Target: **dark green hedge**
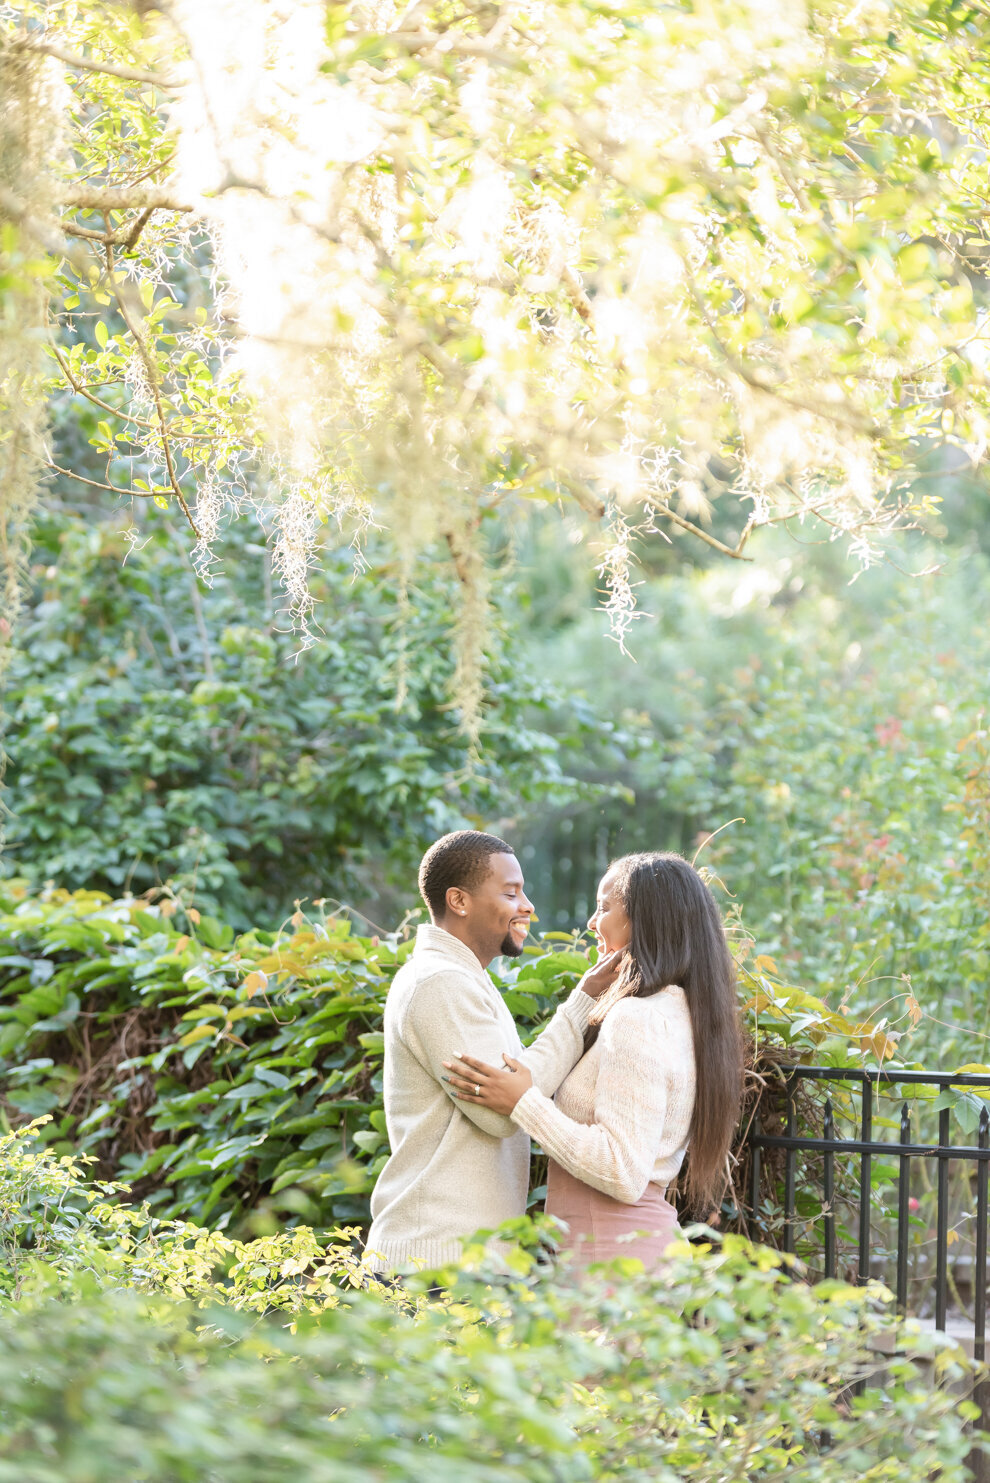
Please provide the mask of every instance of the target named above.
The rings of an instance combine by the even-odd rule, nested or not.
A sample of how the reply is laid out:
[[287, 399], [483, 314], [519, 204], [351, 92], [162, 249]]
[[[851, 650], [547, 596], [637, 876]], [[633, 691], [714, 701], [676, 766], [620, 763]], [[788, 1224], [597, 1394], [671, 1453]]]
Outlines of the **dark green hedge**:
[[29, 599], [5, 662], [6, 846], [0, 873], [137, 894], [168, 881], [199, 905], [245, 927], [291, 910], [295, 897], [333, 896], [355, 902], [381, 920], [377, 904], [403, 898], [425, 846], [443, 831], [540, 811], [596, 792], [571, 778], [574, 762], [589, 752], [616, 759], [637, 743], [523, 666], [504, 621], [494, 613], [485, 669], [482, 746], [473, 749], [451, 699], [457, 581], [427, 568], [416, 573], [416, 599], [408, 613], [399, 600], [399, 569], [370, 546], [371, 569], [356, 578], [348, 552], [325, 552], [312, 578], [325, 632], [308, 651], [273, 605], [263, 533], [238, 524], [224, 538], [212, 587], [198, 585], [178, 544], [152, 524], [132, 551], [120, 520], [45, 514], [34, 531]]

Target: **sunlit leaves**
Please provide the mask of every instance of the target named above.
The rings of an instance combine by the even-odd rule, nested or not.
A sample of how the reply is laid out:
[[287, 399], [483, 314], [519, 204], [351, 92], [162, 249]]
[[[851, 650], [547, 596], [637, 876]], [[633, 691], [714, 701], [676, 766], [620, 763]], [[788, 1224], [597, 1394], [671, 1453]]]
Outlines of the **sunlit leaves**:
[[650, 1276], [628, 1256], [579, 1281], [545, 1268], [546, 1223], [518, 1219], [499, 1229], [509, 1246], [497, 1275], [481, 1242], [469, 1243], [463, 1267], [446, 1269], [439, 1295], [427, 1273], [398, 1284], [369, 1281], [348, 1227], [319, 1236], [306, 1226], [245, 1240], [200, 1226], [159, 1220], [146, 1207], [125, 1204], [120, 1186], [90, 1184], [80, 1164], [44, 1153], [30, 1132], [0, 1140], [0, 1371], [6, 1428], [16, 1437], [18, 1478], [96, 1483], [108, 1476], [212, 1476], [220, 1467], [225, 1483], [255, 1483], [261, 1457], [267, 1483], [333, 1483], [466, 1475], [492, 1483], [526, 1480], [709, 1483], [724, 1477], [727, 1456], [740, 1483], [785, 1475], [823, 1482], [848, 1475], [850, 1459], [876, 1483], [925, 1483], [932, 1475], [961, 1480], [976, 1406], [964, 1399], [974, 1376], [952, 1339], [900, 1321], [897, 1351], [878, 1372], [876, 1354], [890, 1348], [890, 1294], [875, 1283], [862, 1287], [834, 1279], [812, 1288], [796, 1278], [788, 1259], [730, 1236], [718, 1247], [676, 1245], [663, 1272]]
[[[817, 519], [868, 563], [891, 526], [925, 510], [910, 481], [920, 443], [950, 439], [976, 460], [985, 441], [983, 118], [990, 75], [984, 14], [919, 3], [759, 7], [744, 0], [710, 0], [702, 6], [566, 3], [452, 15], [443, 5], [420, 6], [411, 32], [396, 11], [298, 4], [288, 26], [271, 0], [230, 0], [222, 6], [176, 6], [169, 23], [56, 4], [45, 9], [68, 43], [129, 65], [159, 66], [171, 95], [97, 73], [73, 72], [78, 179], [164, 183], [193, 213], [154, 214], [127, 246], [139, 209], [67, 215], [90, 231], [117, 233], [118, 288], [134, 283], [186, 495], [202, 492], [203, 561], [224, 503], [276, 449], [264, 499], [291, 517], [280, 562], [297, 615], [305, 617], [306, 548], [331, 513], [354, 529], [377, 517], [410, 549], [438, 533], [470, 542], [480, 502], [570, 493], [589, 512], [617, 505], [630, 525], [688, 520], [704, 537], [713, 504], [721, 500], [729, 550], [754, 523]], [[129, 363], [124, 415], [149, 420], [147, 389]], [[100, 247], [88, 282], [69, 284], [68, 305], [106, 287]], [[140, 439], [163, 487], [163, 451], [153, 429]], [[84, 367], [98, 376], [119, 324]], [[202, 273], [212, 253], [220, 264], [220, 298]], [[299, 500], [312, 504], [313, 523], [297, 519]], [[209, 221], [210, 247], [190, 219]]]

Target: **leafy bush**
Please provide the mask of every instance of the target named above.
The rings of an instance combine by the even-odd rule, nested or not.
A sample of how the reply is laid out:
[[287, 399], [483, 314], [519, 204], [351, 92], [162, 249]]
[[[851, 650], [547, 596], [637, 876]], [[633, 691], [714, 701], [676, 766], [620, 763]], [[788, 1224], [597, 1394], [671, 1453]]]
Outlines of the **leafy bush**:
[[87, 1267], [91, 1251], [103, 1249], [108, 1234], [109, 1200], [123, 1192], [124, 1187], [104, 1182], [88, 1184], [82, 1161], [70, 1155], [58, 1156], [39, 1142], [40, 1120], [0, 1138], [0, 1298], [18, 1300], [32, 1269], [43, 1262], [63, 1277]]
[[883, 1289], [794, 1283], [781, 1256], [730, 1237], [716, 1250], [682, 1246], [667, 1272], [651, 1279], [629, 1258], [575, 1282], [539, 1259], [547, 1222], [514, 1221], [502, 1233], [516, 1241], [508, 1274], [492, 1281], [483, 1247], [470, 1248], [461, 1267], [445, 1271], [442, 1298], [426, 1300], [426, 1275], [401, 1290], [363, 1280], [345, 1230], [322, 1242], [304, 1228], [247, 1243], [107, 1200], [123, 1190], [86, 1184], [79, 1166], [39, 1146], [35, 1128], [0, 1141], [0, 1478], [26, 1483], [102, 1483], [105, 1478], [251, 1483], [299, 1477], [416, 1480], [451, 1476], [558, 1483], [589, 1479], [717, 1483], [730, 1457], [739, 1479], [845, 1480], [854, 1467], [877, 1480], [961, 1479], [970, 1442], [963, 1425], [977, 1409], [931, 1386], [931, 1376], [965, 1389], [969, 1368], [947, 1340], [898, 1325], [899, 1357], [881, 1362], [892, 1328]]
[[[881, 1386], [876, 1351], [890, 1330], [876, 1295], [835, 1283], [813, 1290], [789, 1281], [773, 1254], [755, 1261], [729, 1237], [724, 1251], [703, 1260], [684, 1258], [664, 1280], [623, 1272], [573, 1288], [544, 1278], [493, 1287], [470, 1273], [458, 1277], [444, 1301], [400, 1305], [358, 1292], [316, 1317], [297, 1315], [291, 1330], [226, 1307], [203, 1312], [120, 1291], [65, 1301], [34, 1301], [7, 1315], [0, 1331], [0, 1478], [15, 1483], [101, 1483], [108, 1477], [144, 1482], [241, 1483], [391, 1479], [407, 1483], [468, 1476], [494, 1483], [583, 1483], [590, 1478], [636, 1483], [721, 1483], [730, 1464], [734, 1478], [842, 1483], [855, 1474], [902, 1483], [961, 1480], [970, 1443], [964, 1424], [976, 1408], [932, 1384], [911, 1358], [887, 1360]], [[904, 1331], [909, 1349], [933, 1357], [939, 1379], [965, 1383], [965, 1365], [945, 1342]], [[847, 1386], [861, 1378], [866, 1388], [852, 1401]]]
[[[201, 905], [245, 925], [257, 915], [277, 917], [298, 897], [359, 897], [367, 909], [441, 832], [576, 794], [566, 773], [566, 752], [592, 734], [579, 707], [563, 710], [548, 687], [508, 658], [505, 633], [491, 635], [482, 750], [473, 753], [450, 703], [452, 591], [435, 576], [418, 593], [414, 612], [403, 613], [394, 565], [355, 577], [346, 553], [327, 554], [316, 583], [327, 632], [304, 654], [271, 605], [266, 550], [237, 527], [211, 590], [201, 589], [180, 550], [154, 529], [133, 551], [120, 523], [97, 523], [61, 514], [42, 523], [35, 536], [34, 596], [6, 670], [7, 848], [2, 867], [42, 881], [141, 891], [170, 879]], [[593, 733], [608, 748], [608, 726]]]
[[[16, 1122], [52, 1114], [48, 1135], [65, 1152], [96, 1154], [106, 1177], [124, 1177], [158, 1212], [221, 1225], [247, 1219], [256, 1233], [301, 1220], [322, 1227], [366, 1219], [368, 1197], [387, 1153], [381, 1096], [382, 1008], [392, 974], [412, 949], [411, 938], [358, 938], [343, 917], [298, 911], [282, 932], [255, 929], [235, 937], [232, 928], [162, 896], [155, 902], [53, 890], [31, 897], [22, 884], [10, 883], [0, 895], [0, 1090], [7, 1115]], [[740, 964], [740, 990], [759, 1039], [752, 1056], [763, 1064], [827, 1053], [831, 1063], [857, 1065], [892, 1051], [881, 1031], [843, 1016], [781, 979], [770, 960], [748, 954]], [[550, 934], [494, 977], [525, 1036], [532, 1035], [589, 964], [579, 938]]]
[[[990, 631], [973, 617], [990, 603], [990, 562], [974, 554], [940, 552], [951, 570], [923, 580], [874, 571], [846, 590], [827, 552], [797, 573], [788, 556], [741, 573], [716, 570], [655, 584], [641, 599], [657, 620], [645, 619], [631, 639], [639, 663], [636, 689], [587, 625], [576, 625], [533, 655], [562, 672], [579, 672], [617, 717], [630, 703], [650, 715], [663, 755], [628, 764], [621, 777], [636, 792], [637, 806], [601, 812], [576, 803], [558, 823], [545, 819], [526, 868], [558, 875], [569, 860], [581, 864], [580, 893], [586, 896], [600, 857], [636, 848], [678, 847], [718, 871], [758, 942], [792, 980], [863, 1017], [871, 1015], [894, 1036], [910, 1028], [913, 998], [924, 1012], [911, 1051], [933, 1068], [987, 1060], [990, 1043], [990, 921], [984, 905], [990, 893], [990, 756], [986, 717]], [[922, 550], [909, 563], [922, 566], [933, 554]], [[708, 844], [706, 837], [733, 821]]]
[[[161, 1219], [146, 1206], [130, 1203], [131, 1190], [120, 1181], [93, 1181], [86, 1167], [93, 1159], [59, 1154], [42, 1142], [42, 1118], [0, 1138], [0, 1300], [18, 1301], [52, 1288], [70, 1290], [81, 1276], [101, 1287], [135, 1287], [181, 1299], [267, 1313], [279, 1310], [317, 1312], [339, 1301], [340, 1284], [368, 1285], [351, 1229], [336, 1229], [320, 1240], [308, 1226], [246, 1242], [186, 1221]], [[382, 1285], [382, 1298], [395, 1294]]]
[[[716, 805], [727, 819], [742, 814], [750, 822], [725, 831], [711, 846], [708, 862], [731, 882], [764, 946], [814, 991], [826, 990], [835, 1006], [847, 1004], [900, 1035], [922, 1014], [911, 1048], [934, 1070], [985, 1059], [990, 1037], [990, 923], [983, 905], [990, 890], [990, 858], [986, 849], [987, 733], [979, 718], [985, 701], [985, 667], [959, 674], [950, 652], [930, 671], [917, 662], [918, 636], [906, 621], [886, 634], [883, 662], [865, 653], [840, 665], [805, 654], [800, 686], [789, 673], [787, 656], [750, 666], [724, 701], [721, 722], [708, 733], [713, 750], [717, 732], [729, 738], [730, 762], [720, 778], [714, 768], [704, 816], [713, 820]], [[809, 682], [817, 692], [819, 711], [812, 717], [805, 698]]]

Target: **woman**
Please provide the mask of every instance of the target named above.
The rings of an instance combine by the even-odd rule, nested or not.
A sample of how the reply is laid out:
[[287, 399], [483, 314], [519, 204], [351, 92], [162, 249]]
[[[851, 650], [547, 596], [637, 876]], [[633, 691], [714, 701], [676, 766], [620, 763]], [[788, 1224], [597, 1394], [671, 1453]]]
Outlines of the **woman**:
[[447, 1065], [458, 1097], [507, 1115], [534, 1138], [550, 1156], [546, 1212], [565, 1221], [580, 1264], [633, 1255], [654, 1268], [678, 1233], [677, 1214], [665, 1195], [691, 1146], [683, 1188], [687, 1203], [702, 1218], [710, 1217], [724, 1190], [727, 1155], [738, 1116], [741, 1082], [741, 1045], [733, 967], [716, 903], [698, 873], [677, 854], [652, 853], [627, 856], [611, 864], [599, 887], [596, 910], [589, 923], [602, 954], [622, 953], [619, 975], [592, 1008], [584, 1054], [551, 1101], [535, 1088], [525, 1065], [504, 1055], [505, 1068], [495, 1068], [462, 1053]]

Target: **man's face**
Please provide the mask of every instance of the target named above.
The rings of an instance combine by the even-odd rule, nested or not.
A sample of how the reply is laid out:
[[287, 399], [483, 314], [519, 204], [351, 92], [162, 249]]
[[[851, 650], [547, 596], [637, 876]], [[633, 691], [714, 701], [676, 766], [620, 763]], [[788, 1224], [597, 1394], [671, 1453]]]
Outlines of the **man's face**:
[[481, 956], [488, 953], [488, 960], [499, 955], [516, 956], [521, 954], [535, 909], [525, 894], [522, 870], [516, 856], [497, 852], [488, 858], [488, 874], [479, 885], [458, 895], [460, 909], [457, 913], [471, 934], [475, 950]]

